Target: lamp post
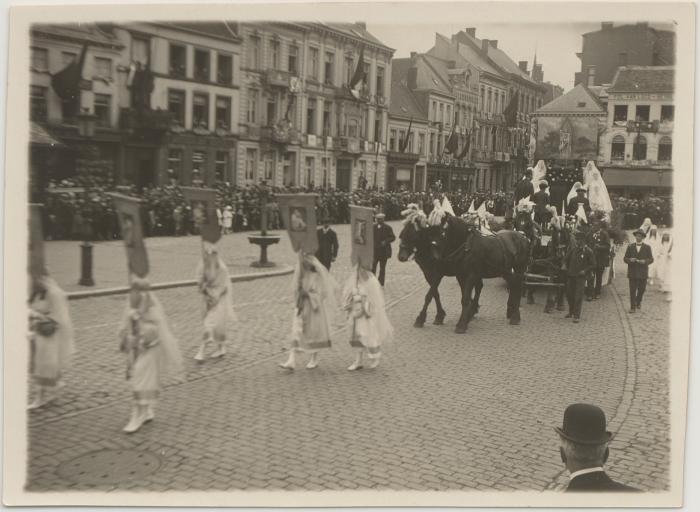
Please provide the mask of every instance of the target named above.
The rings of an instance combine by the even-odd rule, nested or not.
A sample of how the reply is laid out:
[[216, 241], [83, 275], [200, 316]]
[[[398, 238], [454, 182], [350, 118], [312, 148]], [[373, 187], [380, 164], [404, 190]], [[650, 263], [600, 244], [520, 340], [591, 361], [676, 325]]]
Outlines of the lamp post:
[[[94, 286], [95, 284], [93, 277], [93, 245], [90, 240], [92, 232], [90, 224], [86, 222], [83, 232], [83, 241], [81, 244], [81, 276], [78, 284], [81, 286]], [[85, 111], [77, 115], [78, 129], [80, 137], [88, 139], [94, 136], [95, 132], [96, 116], [90, 114]]]

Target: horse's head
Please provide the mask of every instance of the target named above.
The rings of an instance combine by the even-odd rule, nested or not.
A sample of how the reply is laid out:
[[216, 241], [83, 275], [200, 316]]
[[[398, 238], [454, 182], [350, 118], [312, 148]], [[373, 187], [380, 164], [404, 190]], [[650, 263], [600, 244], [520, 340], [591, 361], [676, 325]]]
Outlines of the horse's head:
[[419, 241], [419, 228], [415, 222], [406, 222], [399, 236], [400, 243], [397, 258], [402, 262], [406, 262], [410, 257], [414, 255], [417, 249]]
[[515, 229], [518, 231], [527, 232], [531, 228], [533, 221], [530, 212], [526, 211], [518, 211], [515, 218], [514, 223]]

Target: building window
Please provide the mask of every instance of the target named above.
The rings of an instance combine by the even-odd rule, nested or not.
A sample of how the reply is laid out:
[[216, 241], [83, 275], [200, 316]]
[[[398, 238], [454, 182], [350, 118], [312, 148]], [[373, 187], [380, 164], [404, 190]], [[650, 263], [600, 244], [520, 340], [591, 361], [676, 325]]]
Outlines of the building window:
[[636, 121], [642, 121], [649, 122], [650, 105], [636, 105], [636, 113], [635, 117]]
[[307, 106], [306, 129], [306, 133], [311, 134], [316, 134], [316, 127], [315, 123], [316, 117], [317, 98], [309, 98], [308, 101]]
[[420, 133], [418, 139], [419, 141], [418, 154], [424, 154], [425, 146], [425, 135], [424, 133]]
[[62, 64], [64, 67], [67, 66], [73, 62], [77, 57], [77, 53], [71, 52], [64, 52], [66, 51], [62, 52]]
[[196, 127], [208, 129], [208, 117], [209, 109], [208, 102], [209, 96], [205, 93], [195, 93], [193, 96], [193, 105], [192, 112], [193, 128]]
[[288, 71], [292, 74], [298, 74], [298, 46], [290, 46], [289, 50], [288, 61]]
[[674, 122], [674, 105], [661, 105], [661, 113], [660, 118], [661, 122]]
[[611, 161], [621, 161], [625, 160], [625, 139], [622, 135], [618, 135], [613, 138], [611, 146]]
[[618, 58], [618, 66], [626, 66], [627, 64], [628, 58], [627, 53], [623, 52], [624, 53], [619, 53]]
[[396, 150], [397, 138], [397, 130], [393, 129], [390, 130], [389, 146], [389, 150], [394, 151]]
[[318, 48], [310, 47], [309, 50], [309, 59], [307, 75], [310, 78], [314, 80], [318, 80], [319, 64], [319, 52]]
[[131, 60], [136, 63], [141, 63], [145, 67], [150, 61], [150, 43], [148, 39], [141, 38], [137, 37], [132, 37], [131, 54]]
[[445, 120], [446, 124], [449, 124], [452, 120], [452, 109], [450, 105], [447, 105], [446, 108], [446, 115]]
[[94, 113], [97, 118], [95, 123], [99, 126], [104, 126], [106, 127], [111, 125], [111, 95], [101, 94], [94, 94]]
[[94, 63], [95, 67], [95, 77], [106, 80], [111, 80], [113, 75], [112, 74], [112, 60], [108, 58], [95, 57]]
[[216, 96], [216, 127], [223, 130], [230, 130], [231, 110], [231, 97]]
[[432, 103], [432, 108], [430, 114], [430, 119], [434, 121], [437, 121], [437, 104], [434, 100]]
[[169, 149], [168, 156], [168, 172], [175, 178], [180, 182], [182, 175], [182, 167], [183, 153], [181, 149]]
[[324, 189], [329, 187], [329, 158], [323, 158], [321, 159], [322, 169], [322, 185]]
[[170, 46], [169, 61], [169, 74], [174, 77], [179, 78], [186, 78], [186, 48], [183, 46], [171, 44]]
[[332, 103], [328, 100], [324, 101], [323, 122], [323, 136], [331, 136], [331, 127], [332, 111], [331, 113]]
[[193, 151], [192, 156], [192, 167], [193, 175], [197, 175], [200, 180], [206, 175], [206, 153], [203, 151]]
[[588, 68], [588, 72], [587, 85], [591, 86], [595, 85], [596, 73], [596, 66], [589, 66]]
[[375, 93], [377, 96], [382, 97], [384, 96], [384, 87], [385, 71], [384, 67], [377, 66], [376, 72]]
[[253, 69], [258, 69], [260, 65], [260, 38], [254, 36], [249, 38], [248, 42], [247, 55], [247, 67]]
[[263, 179], [267, 182], [273, 182], [274, 178], [274, 173], [276, 165], [276, 151], [269, 151], [265, 153], [264, 168], [264, 174]]
[[347, 136], [350, 137], [358, 137], [358, 123], [357, 119], [349, 119], [347, 125]]
[[647, 156], [647, 142], [644, 136], [640, 135], [636, 137], [634, 147], [634, 160], [646, 160]]
[[217, 151], [215, 157], [216, 155], [215, 164], [215, 180], [221, 182], [226, 181], [229, 175], [228, 168], [229, 156], [228, 152], [224, 151]]
[[382, 138], [382, 123], [380, 118], [376, 119], [375, 118], [374, 135], [374, 141], [377, 142], [381, 142]]
[[435, 154], [435, 135], [436, 134], [432, 133], [430, 135], [430, 145], [429, 152], [430, 150], [430, 155], [432, 158]]
[[169, 90], [168, 95], [168, 109], [172, 116], [175, 123], [180, 126], [184, 126], [185, 120], [185, 91], [177, 90]]
[[250, 89], [247, 102], [247, 115], [246, 119], [249, 124], [257, 124], [257, 110], [258, 96], [259, 92], [255, 89]]
[[480, 89], [480, 110], [483, 112], [485, 109], [485, 88], [482, 86]]
[[672, 161], [672, 142], [671, 138], [667, 137], [663, 137], [659, 142], [658, 151], [658, 161], [667, 162]]
[[231, 55], [226, 55], [218, 54], [217, 59], [217, 82], [220, 84], [231, 84], [233, 80], [233, 59]]
[[324, 71], [324, 83], [327, 85], [333, 85], [334, 81], [334, 60], [335, 56], [334, 53], [328, 52], [325, 54]]
[[276, 40], [271, 40], [270, 43], [270, 64], [271, 68], [276, 70], [280, 68], [280, 43]]
[[614, 122], [626, 123], [628, 116], [628, 105], [614, 105], [614, 113], [613, 118]]
[[194, 79], [203, 82], [210, 82], [210, 51], [195, 49], [194, 56]]
[[400, 150], [401, 146], [401, 145], [405, 139], [406, 135], [406, 132], [402, 130], [399, 130], [397, 142], [397, 146], [396, 150]]
[[48, 71], [49, 67], [48, 56], [48, 50], [43, 48], [37, 48], [31, 47], [31, 69], [35, 71]]
[[47, 121], [47, 93], [48, 89], [46, 87], [36, 86], [32, 85], [30, 89], [30, 121]]
[[314, 183], [315, 167], [315, 157], [306, 157], [305, 161], [306, 165], [306, 171], [305, 175], [306, 179], [305, 184], [308, 187], [313, 187]]
[[246, 180], [250, 181], [254, 181], [256, 172], [257, 154], [257, 150], [249, 147], [246, 151], [245, 177]]
[[276, 123], [277, 117], [277, 111], [276, 96], [270, 96], [267, 101], [267, 126], [272, 126]]
[[348, 86], [354, 73], [353, 58], [351, 57], [345, 57], [344, 78], [344, 83]]

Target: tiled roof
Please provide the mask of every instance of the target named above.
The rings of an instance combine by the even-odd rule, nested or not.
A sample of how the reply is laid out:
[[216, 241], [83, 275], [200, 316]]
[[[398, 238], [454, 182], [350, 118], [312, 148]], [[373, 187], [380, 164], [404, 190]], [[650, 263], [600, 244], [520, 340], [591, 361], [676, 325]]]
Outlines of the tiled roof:
[[[489, 43], [487, 51], [487, 55], [499, 66], [505, 71], [516, 75], [530, 82], [535, 83], [527, 73], [523, 72], [513, 60], [504, 52], [500, 48], [495, 48]], [[471, 40], [478, 48], [482, 48], [482, 40], [471, 36], [465, 32], [460, 32], [467, 40]]]
[[40, 146], [59, 147], [64, 145], [52, 136], [41, 126], [34, 122], [30, 122], [30, 144], [36, 146]]
[[322, 23], [326, 26], [352, 37], [362, 39], [374, 44], [393, 51], [393, 49], [391, 49], [360, 25], [352, 23]]
[[31, 30], [37, 33], [42, 33], [59, 38], [91, 43], [104, 46], [110, 46], [119, 47], [123, 46], [116, 37], [106, 31], [102, 30], [95, 24], [90, 24], [84, 23], [82, 24], [38, 24], [32, 25]]
[[235, 31], [233, 24], [225, 22], [200, 22], [176, 21], [174, 22], [158, 22], [158, 24], [174, 28], [196, 33], [203, 35], [236, 42], [240, 41], [240, 37]]
[[639, 66], [619, 67], [612, 84], [608, 91], [613, 93], [622, 92], [646, 92], [651, 93], [670, 92], [674, 92], [674, 68], [670, 66], [661, 67]]
[[[461, 43], [458, 47], [459, 51], [455, 53], [465, 62], [467, 62], [474, 66], [482, 72], [487, 72], [494, 75], [500, 76], [502, 73], [493, 66], [477, 51], [469, 45]], [[450, 39], [440, 34], [436, 34], [437, 37], [441, 39], [452, 48], [452, 43]]]
[[595, 95], [583, 84], [579, 84], [574, 88], [561, 96], [559, 96], [536, 111], [537, 114], [569, 113], [590, 114], [603, 114], [606, 112]]
[[428, 118], [411, 90], [407, 87], [407, 76], [408, 70], [411, 66], [411, 59], [396, 59], [392, 61], [392, 67], [391, 96], [389, 110], [390, 115], [405, 117], [427, 122]]

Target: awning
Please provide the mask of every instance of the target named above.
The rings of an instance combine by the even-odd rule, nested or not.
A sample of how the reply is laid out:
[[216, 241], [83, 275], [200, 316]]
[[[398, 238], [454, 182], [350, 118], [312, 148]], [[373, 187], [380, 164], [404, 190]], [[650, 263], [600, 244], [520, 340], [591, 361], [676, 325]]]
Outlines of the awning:
[[32, 146], [49, 147], [64, 147], [64, 144], [60, 142], [52, 136], [42, 127], [34, 122], [30, 122], [30, 143]]
[[603, 180], [608, 188], [613, 187], [650, 187], [654, 188], [663, 187], [672, 187], [672, 171], [669, 169], [643, 169], [645, 168], [636, 169], [606, 168], [603, 173]]

